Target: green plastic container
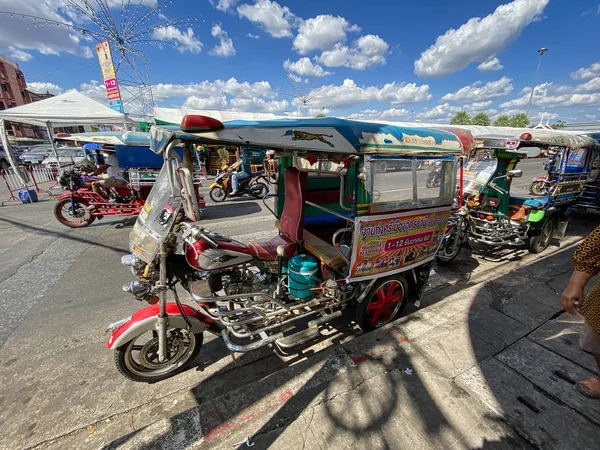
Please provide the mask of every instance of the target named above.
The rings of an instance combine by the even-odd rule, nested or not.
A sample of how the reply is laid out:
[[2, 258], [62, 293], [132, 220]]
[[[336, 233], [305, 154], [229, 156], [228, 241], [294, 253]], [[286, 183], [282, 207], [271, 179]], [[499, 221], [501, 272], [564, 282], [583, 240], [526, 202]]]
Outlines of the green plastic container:
[[312, 256], [304, 254], [295, 256], [289, 259], [287, 268], [288, 276], [288, 288], [290, 295], [300, 299], [305, 299], [311, 297], [314, 293], [312, 289], [316, 286], [319, 280], [318, 273], [319, 265], [317, 260]]

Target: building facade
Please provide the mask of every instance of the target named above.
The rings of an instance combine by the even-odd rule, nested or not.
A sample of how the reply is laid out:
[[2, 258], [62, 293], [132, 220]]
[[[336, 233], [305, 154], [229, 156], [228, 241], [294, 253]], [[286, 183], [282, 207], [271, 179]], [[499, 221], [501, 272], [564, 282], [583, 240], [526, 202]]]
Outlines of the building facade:
[[[10, 59], [0, 55], [0, 110], [4, 110], [10, 108], [23, 105], [43, 98], [45, 94], [40, 95], [30, 93], [24, 76], [17, 63]], [[17, 124], [11, 123], [7, 130], [10, 141], [16, 144], [20, 144], [35, 143], [43, 140], [43, 136], [38, 128], [23, 124]]]

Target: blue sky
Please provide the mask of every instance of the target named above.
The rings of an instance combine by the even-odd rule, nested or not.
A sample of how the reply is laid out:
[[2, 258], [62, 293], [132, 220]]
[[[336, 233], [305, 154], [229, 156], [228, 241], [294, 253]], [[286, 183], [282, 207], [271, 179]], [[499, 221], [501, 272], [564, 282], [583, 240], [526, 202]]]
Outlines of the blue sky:
[[[320, 111], [343, 117], [431, 122], [447, 122], [454, 113], [463, 108], [472, 113], [483, 111], [493, 117], [525, 111], [539, 56], [536, 50], [543, 46], [549, 49], [544, 56], [530, 114], [537, 122], [542, 114], [547, 119], [581, 122], [600, 121], [600, 53], [599, 49], [600, 9], [599, 0], [452, 0], [389, 1], [339, 0], [275, 1], [271, 0], [175, 0], [161, 12], [168, 18], [193, 14], [198, 20], [188, 31], [187, 25], [155, 31], [151, 37], [168, 44], [140, 46], [145, 50], [157, 105], [163, 106], [272, 112], [276, 114], [314, 115]], [[0, 53], [17, 60], [32, 89], [58, 93], [73, 88], [105, 102], [100, 70], [92, 50], [94, 42], [68, 30], [54, 27], [29, 27], [31, 20], [0, 13]], [[0, 0], [0, 10], [46, 17], [88, 28], [94, 27], [65, 7], [66, 0], [48, 0], [42, 5], [34, 0]], [[121, 8], [121, 0], [107, 0], [117, 17]], [[158, 4], [155, 0], [141, 0], [140, 12]], [[306, 97], [304, 104], [297, 97]]]

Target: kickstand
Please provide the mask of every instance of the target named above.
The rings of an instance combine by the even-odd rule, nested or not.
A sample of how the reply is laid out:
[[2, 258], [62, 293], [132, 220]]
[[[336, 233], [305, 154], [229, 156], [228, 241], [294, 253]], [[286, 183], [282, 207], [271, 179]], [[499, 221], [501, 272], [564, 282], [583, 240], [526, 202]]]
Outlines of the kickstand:
[[232, 359], [233, 363], [235, 367], [238, 367], [237, 358], [236, 360], [235, 352], [229, 350], [230, 355]]

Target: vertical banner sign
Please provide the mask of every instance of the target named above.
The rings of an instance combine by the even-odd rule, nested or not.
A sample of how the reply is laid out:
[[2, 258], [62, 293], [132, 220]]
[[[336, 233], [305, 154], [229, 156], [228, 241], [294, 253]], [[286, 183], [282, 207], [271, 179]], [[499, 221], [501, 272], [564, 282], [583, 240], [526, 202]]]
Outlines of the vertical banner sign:
[[123, 113], [122, 101], [112, 59], [110, 48], [108, 41], [103, 41], [103, 42], [96, 44], [97, 53], [102, 73], [110, 109]]
[[444, 235], [446, 224], [450, 213], [449, 208], [437, 208], [423, 211], [360, 217], [355, 220], [355, 226], [350, 276], [349, 281], [359, 281], [365, 279], [370, 279], [380, 274], [389, 275], [407, 270], [417, 265], [433, 260]]

